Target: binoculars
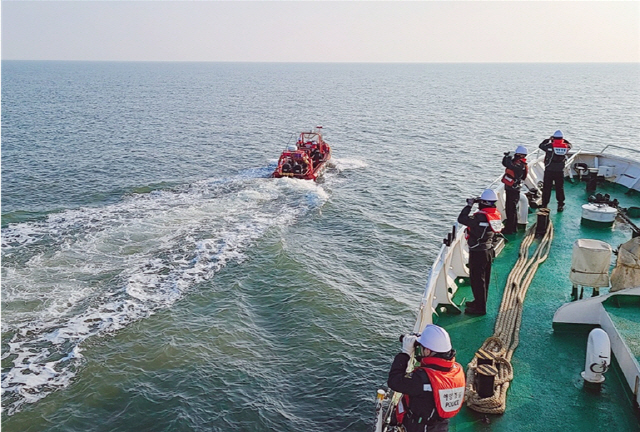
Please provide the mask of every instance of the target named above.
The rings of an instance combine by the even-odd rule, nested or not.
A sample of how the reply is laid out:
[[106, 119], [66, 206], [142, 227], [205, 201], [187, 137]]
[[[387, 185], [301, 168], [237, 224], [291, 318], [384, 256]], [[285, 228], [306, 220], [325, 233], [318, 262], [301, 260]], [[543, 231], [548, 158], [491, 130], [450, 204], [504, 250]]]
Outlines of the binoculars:
[[[402, 334], [401, 336], [400, 334], [399, 341], [402, 342], [403, 342], [405, 335], [406, 334]], [[411, 333], [407, 335], [410, 335], [418, 337], [421, 335], [418, 333]]]

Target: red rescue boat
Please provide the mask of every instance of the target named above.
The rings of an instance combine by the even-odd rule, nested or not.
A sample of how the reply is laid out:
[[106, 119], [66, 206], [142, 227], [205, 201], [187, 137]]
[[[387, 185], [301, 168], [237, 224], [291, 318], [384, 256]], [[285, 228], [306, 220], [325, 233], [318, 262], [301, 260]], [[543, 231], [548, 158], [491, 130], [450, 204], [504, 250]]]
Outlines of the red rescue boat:
[[295, 146], [291, 145], [286, 148], [282, 153], [279, 159], [278, 164], [271, 177], [279, 178], [282, 177], [290, 177], [308, 180], [316, 180], [323, 173], [326, 168], [327, 163], [331, 157], [331, 147], [324, 141], [321, 133], [322, 127], [318, 126], [313, 131], [300, 133]]

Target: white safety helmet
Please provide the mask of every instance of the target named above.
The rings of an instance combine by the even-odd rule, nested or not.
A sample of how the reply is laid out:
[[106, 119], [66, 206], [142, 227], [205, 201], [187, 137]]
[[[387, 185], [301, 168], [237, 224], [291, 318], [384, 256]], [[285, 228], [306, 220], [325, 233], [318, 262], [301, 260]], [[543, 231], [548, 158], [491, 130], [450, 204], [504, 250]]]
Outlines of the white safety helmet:
[[528, 153], [526, 147], [520, 145], [516, 148], [514, 153], [516, 154], [527, 155]]
[[420, 345], [432, 351], [439, 353], [445, 353], [450, 351], [452, 347], [449, 335], [443, 328], [433, 324], [428, 324], [423, 331], [417, 340]]
[[482, 193], [480, 197], [481, 200], [485, 201], [494, 202], [498, 200], [497, 194], [496, 194], [494, 190], [490, 189], [485, 189]]
[[554, 138], [563, 138], [563, 134], [561, 130], [556, 130], [553, 135]]

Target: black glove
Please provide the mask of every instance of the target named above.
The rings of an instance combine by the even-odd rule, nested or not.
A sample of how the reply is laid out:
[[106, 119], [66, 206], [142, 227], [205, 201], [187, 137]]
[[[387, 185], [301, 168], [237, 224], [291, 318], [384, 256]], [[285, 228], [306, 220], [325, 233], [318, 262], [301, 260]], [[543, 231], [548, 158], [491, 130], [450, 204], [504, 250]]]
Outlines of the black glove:
[[476, 198], [468, 198], [467, 197], [466, 202], [468, 206], [474, 206], [472, 205], [476, 202]]

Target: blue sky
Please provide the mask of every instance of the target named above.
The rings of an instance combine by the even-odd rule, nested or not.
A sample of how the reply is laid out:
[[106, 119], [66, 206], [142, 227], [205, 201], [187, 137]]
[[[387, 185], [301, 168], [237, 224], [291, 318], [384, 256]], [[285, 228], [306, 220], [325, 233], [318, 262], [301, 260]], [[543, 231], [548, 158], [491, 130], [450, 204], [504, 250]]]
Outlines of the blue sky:
[[156, 1], [26, 1], [2, 0], [2, 59], [54, 60], [311, 62], [640, 62], [640, 2], [636, 1], [417, 1]]

